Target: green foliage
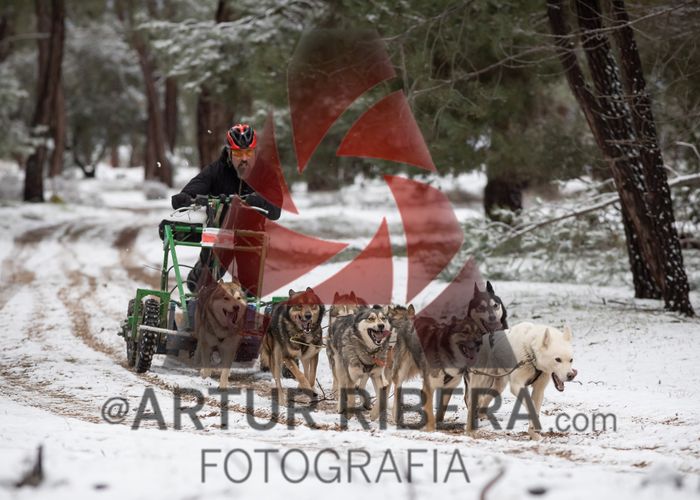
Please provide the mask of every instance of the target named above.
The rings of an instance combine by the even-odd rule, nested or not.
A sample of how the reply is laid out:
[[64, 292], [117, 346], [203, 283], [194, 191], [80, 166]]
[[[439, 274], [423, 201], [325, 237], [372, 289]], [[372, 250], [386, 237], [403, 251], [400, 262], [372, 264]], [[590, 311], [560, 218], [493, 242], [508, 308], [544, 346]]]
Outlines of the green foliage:
[[343, 0], [332, 4], [325, 19], [332, 18], [333, 27], [376, 28], [384, 39], [397, 72], [399, 85], [403, 87], [436, 164], [441, 172], [459, 172], [486, 167], [490, 175], [541, 182], [580, 174], [584, 166], [595, 161], [595, 149], [575, 103], [562, 80], [558, 61], [553, 58], [541, 5], [514, 1], [421, 1], [413, 2], [386, 0], [369, 3], [352, 0]]
[[[367, 176], [408, 168], [394, 163], [334, 156], [339, 142], [356, 118], [381, 96], [402, 87], [405, 92], [440, 173], [485, 169], [489, 176], [529, 181], [531, 185], [576, 176], [599, 164], [599, 154], [553, 52], [543, 3], [511, 0], [248, 0], [228, 1], [232, 21], [215, 23], [216, 1], [176, 0], [172, 2], [123, 2], [133, 7], [131, 22], [122, 24], [114, 15], [119, 2], [88, 0], [68, 4], [64, 79], [69, 125], [69, 145], [76, 143], [80, 156], [89, 157], [108, 143], [129, 143], [132, 133], [144, 134], [145, 103], [137, 58], [126, 42], [132, 27], [145, 35], [159, 73], [177, 77], [181, 91], [181, 127], [185, 150], [194, 144], [194, 102], [203, 85], [220, 101], [230, 103], [242, 119], [249, 119], [261, 127], [269, 108], [275, 111], [278, 146], [291, 181], [296, 177], [286, 85], [287, 66], [303, 31], [317, 28], [376, 29], [385, 41], [398, 78], [369, 92], [338, 120], [312, 159], [313, 174], [343, 182], [360, 172]], [[675, 146], [676, 140], [700, 145], [700, 85], [694, 76], [700, 64], [697, 43], [700, 9], [642, 0], [629, 8], [632, 19], [643, 19], [635, 24], [667, 162], [677, 170], [695, 162], [692, 149]], [[29, 38], [13, 46], [12, 56], [0, 64], [0, 123], [7, 132], [0, 139], [0, 155], [21, 152], [29, 137], [25, 125], [31, 119], [36, 68], [36, 40]], [[32, 2], [13, 2], [15, 32], [21, 35], [36, 29]]]
[[247, 0], [229, 4], [234, 10], [234, 21], [216, 23], [213, 12], [205, 18], [180, 21], [162, 20], [150, 20], [141, 24], [140, 28], [146, 31], [162, 66], [167, 69], [169, 75], [180, 78], [184, 83], [185, 90], [199, 91], [204, 83], [214, 95], [233, 98], [236, 92], [256, 90], [256, 95], [268, 101], [270, 96], [281, 96], [280, 90], [275, 88], [286, 75], [286, 63], [289, 59], [295, 42], [305, 25], [313, 23], [320, 4], [293, 1]]

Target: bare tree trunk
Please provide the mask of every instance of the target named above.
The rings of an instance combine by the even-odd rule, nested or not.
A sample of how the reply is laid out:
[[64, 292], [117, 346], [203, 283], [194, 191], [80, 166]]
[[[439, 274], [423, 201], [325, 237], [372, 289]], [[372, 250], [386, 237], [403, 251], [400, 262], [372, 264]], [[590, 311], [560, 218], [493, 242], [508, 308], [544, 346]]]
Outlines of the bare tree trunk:
[[626, 206], [628, 219], [634, 229], [644, 259], [655, 279], [659, 276], [659, 262], [654, 250], [655, 244], [652, 230], [653, 224], [647, 212], [642, 195], [644, 180], [639, 156], [633, 147], [636, 138], [629, 119], [629, 111], [624, 102], [617, 64], [613, 58], [612, 51], [605, 34], [601, 33], [602, 27], [598, 0], [577, 0], [576, 5], [579, 24], [583, 32], [581, 38], [595, 90], [595, 98], [600, 106], [595, 115], [603, 136], [604, 154], [610, 163], [612, 174], [622, 202]]
[[[220, 156], [224, 141], [225, 133], [232, 124], [234, 113], [230, 103], [216, 98], [205, 84], [201, 90], [197, 103], [197, 144], [201, 168], [216, 160]], [[227, 0], [219, 0], [216, 15], [216, 23], [226, 22], [232, 20], [233, 12], [229, 7]]]
[[119, 155], [118, 145], [113, 143], [110, 147], [110, 164], [112, 168], [117, 168], [120, 166]]
[[10, 20], [10, 15], [7, 11], [3, 11], [0, 15], [0, 62], [4, 61], [9, 55], [11, 50], [11, 44], [6, 40], [11, 34], [13, 32], [12, 27]]
[[155, 138], [156, 135], [153, 118], [149, 111], [147, 118], [146, 125], [146, 140], [144, 148], [144, 169], [145, 179], [152, 180], [156, 177], [157, 161], [156, 139]]
[[522, 191], [524, 186], [523, 182], [514, 179], [500, 178], [493, 178], [487, 174], [487, 183], [484, 190], [484, 209], [485, 213], [490, 219], [508, 223], [509, 221], [501, 219], [497, 214], [497, 209], [506, 209], [515, 212], [522, 210]]
[[54, 146], [52, 153], [49, 172], [49, 177], [54, 177], [60, 175], [63, 170], [63, 160], [65, 148], [66, 131], [67, 125], [66, 119], [65, 102], [63, 86], [62, 80], [59, 84], [54, 105], [54, 115], [52, 120], [53, 124], [51, 133], [53, 138]]
[[[119, 19], [126, 25], [129, 32], [129, 43], [137, 53], [144, 82], [147, 105], [147, 140], [144, 170], [146, 179], [151, 179], [157, 177], [168, 186], [173, 187], [173, 177], [172, 166], [166, 154], [166, 139], [163, 112], [161, 108], [157, 87], [154, 63], [150, 55], [147, 44], [142, 35], [134, 29], [133, 10], [134, 6], [133, 2], [118, 1], [115, 5]], [[149, 2], [149, 8], [154, 7]]]
[[52, 16], [53, 3], [51, 7], [47, 1], [35, 0], [35, 11], [37, 18], [37, 31], [40, 36], [37, 38], [38, 58], [38, 69], [37, 92], [41, 91], [46, 75], [48, 69], [49, 55], [51, 44]]
[[139, 61], [142, 71], [146, 91], [148, 111], [148, 127], [145, 175], [147, 179], [157, 177], [168, 186], [172, 187], [172, 168], [166, 154], [165, 139], [165, 131], [162, 113], [160, 107], [154, 72], [153, 64], [144, 41], [139, 38], [136, 44], [136, 50], [139, 56]]
[[[552, 32], [556, 36], [555, 41], [559, 58], [564, 70], [568, 83], [582, 110], [598, 146], [610, 163], [613, 171], [613, 159], [620, 156], [612, 148], [601, 105], [587, 84], [575, 51], [576, 45], [566, 21], [561, 0], [549, 0], [547, 4], [547, 11]], [[635, 286], [635, 295], [640, 298], [652, 298], [651, 291], [658, 289], [653, 281], [653, 276], [648, 267], [647, 262], [636, 235], [636, 230], [631, 220], [628, 202], [623, 201], [623, 194], [628, 190], [621, 190], [618, 186], [621, 202], [623, 223], [625, 228], [628, 256]]]
[[[624, 98], [617, 64], [612, 55], [611, 47], [603, 30], [598, 0], [575, 0], [578, 21], [581, 29], [581, 40], [588, 63], [590, 74], [595, 87], [595, 94], [589, 89], [574, 50], [575, 45], [565, 19], [561, 0], [548, 0], [547, 11], [552, 31], [556, 36], [557, 51], [571, 89], [583, 111], [599, 147], [608, 161], [620, 197], [627, 240], [628, 254], [633, 275], [636, 297], [658, 297], [660, 291], [665, 300], [666, 307], [690, 315], [694, 314], [688, 300], [687, 283], [681, 259], [669, 260], [670, 255], [662, 249], [664, 234], [657, 230], [657, 222], [647, 203], [648, 182], [643, 160], [635, 147], [638, 132], [634, 127], [630, 109]], [[672, 290], [676, 278], [684, 278], [685, 286], [680, 286], [681, 294], [685, 294], [685, 301], [678, 297], [678, 290]], [[672, 276], [667, 275], [666, 270], [668, 266], [676, 267], [680, 265], [681, 271]], [[666, 184], [668, 199], [670, 204], [670, 191]]]
[[178, 108], [177, 104], [178, 94], [177, 80], [171, 76], [165, 79], [165, 99], [164, 114], [165, 130], [168, 146], [171, 152], [173, 152], [176, 145], [178, 126]]
[[650, 97], [647, 91], [641, 60], [625, 6], [624, 0], [612, 0], [614, 22], [617, 28], [613, 32], [619, 48], [623, 82], [637, 139], [636, 144], [639, 148], [646, 189], [644, 196], [660, 253], [659, 258], [663, 267], [657, 282], [662, 284], [662, 292], [666, 307], [693, 316], [693, 309], [689, 299], [689, 286], [683, 263], [683, 258], [679, 238], [674, 224], [675, 220], [670, 190], [657, 134]]
[[662, 296], [654, 278], [651, 274], [640, 248], [636, 233], [627, 213], [628, 211], [623, 203], [621, 209], [622, 220], [625, 233], [629, 264], [632, 272], [633, 283], [635, 290], [635, 298], [660, 299]]
[[[47, 18], [50, 19], [50, 39], [46, 40], [39, 39], [39, 75], [37, 99], [36, 106], [32, 122], [35, 137], [44, 141], [51, 122], [52, 113], [61, 77], [61, 70], [65, 32], [65, 7], [64, 0], [52, 0], [50, 18], [46, 7], [48, 3], [42, 0], [36, 0], [36, 11], [38, 28], [40, 32], [45, 29]], [[26, 164], [24, 195], [24, 201], [44, 201], [43, 188], [44, 166], [47, 154], [46, 144], [40, 144], [29, 157]]]
[[220, 156], [222, 148], [225, 143], [225, 136], [226, 132], [231, 125], [234, 117], [233, 111], [227, 103], [220, 101], [210, 95], [209, 89], [204, 86], [198, 98], [197, 107], [197, 142], [200, 159], [200, 163], [202, 168], [216, 160]]

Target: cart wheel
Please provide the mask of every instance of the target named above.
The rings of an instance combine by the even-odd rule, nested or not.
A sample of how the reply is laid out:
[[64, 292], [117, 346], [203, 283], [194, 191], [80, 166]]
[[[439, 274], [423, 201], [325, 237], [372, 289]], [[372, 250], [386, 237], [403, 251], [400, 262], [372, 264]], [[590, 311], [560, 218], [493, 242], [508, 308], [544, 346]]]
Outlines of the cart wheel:
[[[137, 373], [142, 373], [146, 372], [150, 369], [152, 360], [155, 351], [158, 334], [154, 332], [144, 331], [140, 333], [137, 346], [135, 364]], [[143, 318], [142, 325], [156, 327], [160, 327], [160, 305], [158, 301], [154, 299], [147, 299], [144, 304]]]
[[[136, 346], [134, 341], [127, 336], [131, 334], [131, 331], [127, 332], [125, 327], [125, 332], [127, 363], [128, 367], [134, 367], [136, 360]], [[127, 317], [133, 316], [134, 305], [135, 299], [130, 299], [128, 306]]]

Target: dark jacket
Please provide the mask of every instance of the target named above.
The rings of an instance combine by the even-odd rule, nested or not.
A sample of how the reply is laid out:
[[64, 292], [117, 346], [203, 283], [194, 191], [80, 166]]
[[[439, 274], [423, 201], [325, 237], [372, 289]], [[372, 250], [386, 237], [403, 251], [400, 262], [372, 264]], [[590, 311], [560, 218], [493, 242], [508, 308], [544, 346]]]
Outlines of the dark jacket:
[[224, 148], [219, 158], [215, 161], [201, 170], [182, 190], [182, 192], [172, 197], [172, 206], [176, 209], [190, 204], [192, 199], [197, 195], [208, 195], [212, 196], [237, 194], [241, 196], [247, 196], [245, 200], [248, 205], [262, 208], [268, 211], [266, 217], [272, 220], [279, 219], [281, 211], [279, 207], [275, 206], [253, 190], [250, 186], [240, 179], [229, 158], [228, 151]]

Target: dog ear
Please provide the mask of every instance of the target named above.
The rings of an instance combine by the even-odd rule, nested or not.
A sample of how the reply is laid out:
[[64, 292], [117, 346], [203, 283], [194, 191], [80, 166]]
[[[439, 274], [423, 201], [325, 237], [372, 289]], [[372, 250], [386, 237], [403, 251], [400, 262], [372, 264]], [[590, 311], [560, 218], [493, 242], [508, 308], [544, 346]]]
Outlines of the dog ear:
[[550, 340], [549, 328], [546, 328], [544, 334], [542, 342], [542, 347], [547, 348]]
[[491, 281], [487, 281], [486, 286], [486, 291], [491, 294], [495, 294], [495, 292], [490, 282]]
[[350, 299], [354, 302], [356, 301], [356, 296], [354, 292], [355, 291], [351, 291], [350, 295]]
[[409, 304], [407, 308], [408, 317], [413, 318], [415, 317], [415, 309], [413, 305], [411, 304]]
[[295, 293], [295, 291], [294, 290], [290, 288], [289, 293], [289, 297], [292, 297]]
[[340, 294], [336, 291], [334, 294], [333, 301], [334, 304], [338, 303], [340, 298]]
[[571, 341], [572, 337], [572, 331], [569, 325], [565, 325], [563, 330], [564, 336], [564, 340], [568, 342], [569, 341]]
[[310, 293], [314, 293], [313, 289], [311, 287], [307, 287], [306, 290], [306, 292]]

